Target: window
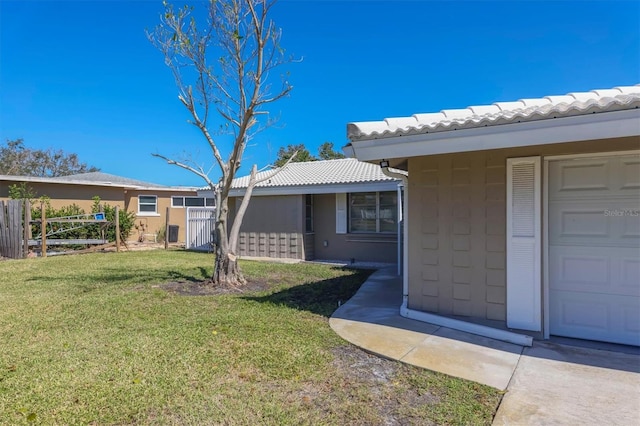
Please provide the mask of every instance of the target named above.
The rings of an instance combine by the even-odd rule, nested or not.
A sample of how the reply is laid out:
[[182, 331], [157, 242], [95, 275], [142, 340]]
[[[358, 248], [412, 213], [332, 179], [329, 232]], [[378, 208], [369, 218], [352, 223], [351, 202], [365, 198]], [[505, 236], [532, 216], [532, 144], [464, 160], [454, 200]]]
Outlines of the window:
[[213, 198], [196, 197], [188, 196], [185, 197], [181, 196], [172, 196], [172, 207], [176, 208], [191, 207], [213, 207], [215, 203]]
[[305, 197], [305, 232], [310, 233], [314, 232], [313, 213], [313, 195], [307, 194]]
[[157, 213], [157, 196], [153, 195], [140, 195], [138, 198], [138, 203], [139, 207], [138, 209], [139, 213], [153, 214]]
[[389, 192], [379, 192], [357, 193], [349, 194], [349, 232], [358, 233], [391, 233], [397, 231], [397, 194], [394, 190]]

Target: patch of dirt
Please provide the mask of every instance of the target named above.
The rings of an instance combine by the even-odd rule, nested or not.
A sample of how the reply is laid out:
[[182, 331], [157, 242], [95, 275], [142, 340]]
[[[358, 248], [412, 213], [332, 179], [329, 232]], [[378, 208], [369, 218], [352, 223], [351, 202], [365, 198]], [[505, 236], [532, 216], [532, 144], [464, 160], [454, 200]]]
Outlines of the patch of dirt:
[[419, 394], [415, 388], [400, 383], [405, 381], [399, 377], [407, 374], [408, 366], [401, 363], [373, 355], [353, 345], [345, 345], [333, 350], [334, 356], [333, 365], [337, 373], [347, 381], [355, 382], [360, 386], [365, 386], [370, 394], [375, 396], [375, 403], [368, 407], [376, 413], [378, 418], [383, 420], [383, 424], [392, 426], [413, 424], [428, 425], [434, 424], [423, 418], [416, 418], [411, 412], [410, 408], [426, 405], [436, 405], [441, 401], [438, 397], [429, 393]]
[[334, 358], [333, 364], [336, 369], [351, 377], [363, 382], [369, 382], [373, 384], [384, 384], [389, 382], [395, 375], [400, 364], [368, 353], [352, 345], [347, 345], [338, 347], [333, 350]]
[[271, 287], [266, 281], [249, 281], [240, 288], [228, 286], [215, 286], [210, 279], [201, 281], [176, 281], [163, 284], [158, 286], [166, 291], [185, 296], [206, 296], [224, 294], [238, 294], [250, 292], [257, 292], [267, 290]]

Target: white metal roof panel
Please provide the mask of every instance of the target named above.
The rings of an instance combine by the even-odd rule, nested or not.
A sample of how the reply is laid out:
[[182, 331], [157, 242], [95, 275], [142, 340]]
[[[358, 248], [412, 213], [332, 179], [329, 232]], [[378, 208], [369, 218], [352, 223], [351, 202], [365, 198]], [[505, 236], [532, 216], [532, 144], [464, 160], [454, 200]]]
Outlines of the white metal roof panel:
[[[257, 188], [296, 187], [345, 184], [384, 182], [392, 182], [397, 180], [383, 174], [379, 165], [362, 162], [352, 158], [306, 162], [293, 162], [275, 173], [278, 169], [267, 170], [258, 173], [257, 179], [269, 178], [255, 186]], [[235, 178], [232, 184], [233, 189], [247, 188], [250, 176]]]
[[599, 89], [588, 92], [578, 92], [535, 99], [522, 99], [510, 102], [497, 102], [491, 105], [471, 106], [467, 108], [441, 111], [434, 113], [416, 114], [410, 117], [397, 117], [380, 121], [348, 123], [347, 128], [347, 136], [352, 141], [376, 139], [481, 127], [574, 116], [595, 113], [601, 113], [640, 108], [640, 85], [634, 86], [622, 86], [609, 89]]

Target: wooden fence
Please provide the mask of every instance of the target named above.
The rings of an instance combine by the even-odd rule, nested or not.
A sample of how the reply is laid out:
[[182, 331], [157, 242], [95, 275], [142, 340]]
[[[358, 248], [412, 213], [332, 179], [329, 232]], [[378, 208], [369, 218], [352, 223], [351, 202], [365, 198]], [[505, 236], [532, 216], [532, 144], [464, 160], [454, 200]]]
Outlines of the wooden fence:
[[23, 200], [9, 200], [7, 201], [0, 201], [0, 256], [16, 259], [24, 257], [25, 252], [23, 246]]
[[[115, 222], [108, 222], [104, 217], [104, 213], [81, 215], [76, 217], [54, 218], [46, 218], [44, 206], [41, 204], [41, 219], [31, 220], [31, 205], [29, 201], [17, 200], [0, 201], [0, 257], [17, 259], [27, 257], [30, 246], [39, 249], [42, 257], [47, 257], [47, 246], [78, 245], [90, 245], [94, 247], [66, 252], [61, 252], [57, 254], [80, 253], [93, 251], [115, 245], [118, 252], [120, 245], [119, 207], [115, 207]], [[108, 243], [104, 238], [98, 239], [57, 239], [47, 238], [66, 230], [51, 231], [47, 234], [47, 223], [62, 224], [74, 224], [81, 227], [87, 224], [95, 223], [103, 225], [114, 224], [116, 232], [116, 243]], [[40, 227], [40, 234], [34, 239], [30, 238], [32, 223]], [[23, 226], [26, 222], [27, 226]]]

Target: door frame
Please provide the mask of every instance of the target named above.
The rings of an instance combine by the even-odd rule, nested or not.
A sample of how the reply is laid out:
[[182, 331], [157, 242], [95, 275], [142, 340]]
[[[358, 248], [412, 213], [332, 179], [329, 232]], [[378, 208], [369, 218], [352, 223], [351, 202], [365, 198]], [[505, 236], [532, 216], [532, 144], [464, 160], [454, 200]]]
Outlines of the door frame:
[[543, 339], [550, 339], [550, 327], [549, 272], [549, 209], [548, 211], [549, 203], [548, 199], [549, 195], [549, 162], [554, 161], [575, 160], [587, 158], [592, 158], [611, 157], [640, 154], [640, 150], [627, 150], [623, 151], [613, 151], [562, 155], [542, 156], [543, 171], [542, 172], [542, 237], [542, 295]]

